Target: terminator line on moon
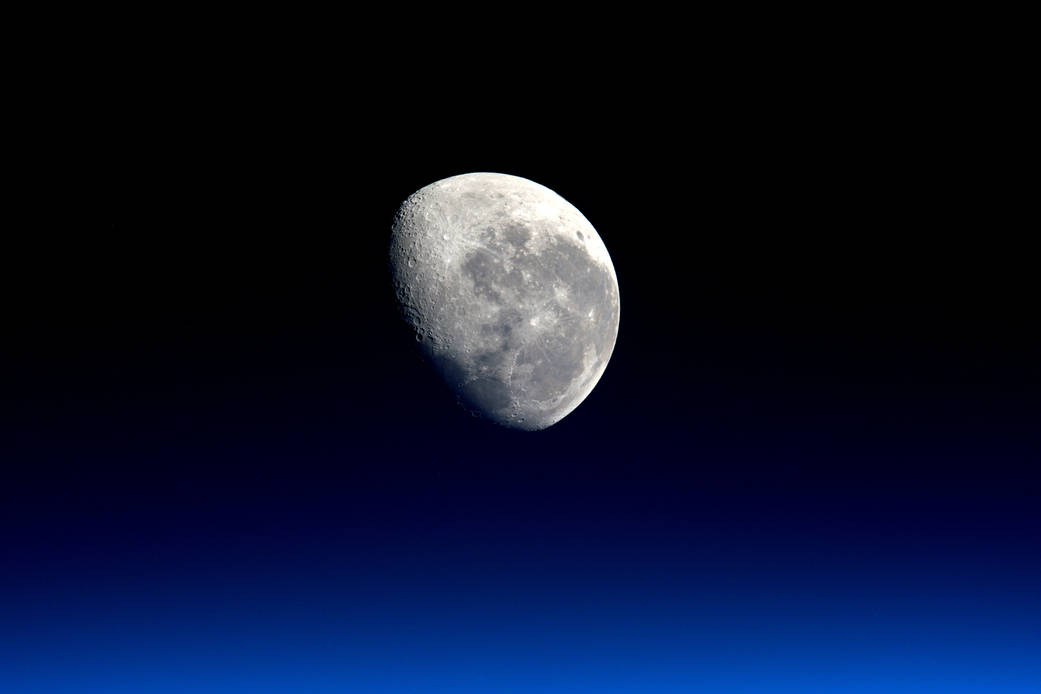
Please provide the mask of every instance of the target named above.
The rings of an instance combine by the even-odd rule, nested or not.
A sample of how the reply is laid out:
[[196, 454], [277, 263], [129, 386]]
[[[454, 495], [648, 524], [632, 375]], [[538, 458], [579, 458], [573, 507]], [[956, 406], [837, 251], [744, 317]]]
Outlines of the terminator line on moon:
[[460, 403], [474, 413], [511, 428], [535, 431], [553, 425], [574, 410], [591, 392], [605, 370], [615, 345], [619, 322], [619, 293], [616, 273], [606, 247], [589, 221], [573, 206], [550, 189], [521, 177], [495, 173], [469, 173], [440, 180], [415, 192], [399, 208], [393, 222], [390, 249], [391, 270], [399, 308], [414, 330], [425, 354], [458, 397]]

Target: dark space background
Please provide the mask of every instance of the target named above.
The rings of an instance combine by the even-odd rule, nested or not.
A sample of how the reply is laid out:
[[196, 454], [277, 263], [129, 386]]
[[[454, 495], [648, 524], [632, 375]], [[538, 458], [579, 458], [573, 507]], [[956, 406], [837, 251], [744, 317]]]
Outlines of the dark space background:
[[[1031, 693], [1041, 687], [1041, 416], [1036, 260], [1010, 207], [1023, 190], [1000, 176], [1001, 129], [976, 117], [961, 71], [947, 83], [941, 70], [785, 52], [698, 60], [668, 79], [590, 60], [565, 70], [502, 73], [485, 93], [474, 71], [394, 77], [385, 92], [362, 63], [320, 51], [292, 61], [234, 57], [187, 66], [181, 59], [114, 60], [97, 69], [65, 64], [25, 143], [37, 151], [26, 174], [34, 215], [12, 222], [4, 241], [0, 386], [0, 690], [7, 692], [654, 692], [858, 692]], [[426, 369], [395, 313], [385, 266], [390, 219], [400, 200], [431, 181], [472, 170], [524, 175], [557, 191], [590, 218], [613, 256], [622, 295], [621, 327], [612, 363], [587, 401], [550, 430], [513, 432], [469, 417]]]

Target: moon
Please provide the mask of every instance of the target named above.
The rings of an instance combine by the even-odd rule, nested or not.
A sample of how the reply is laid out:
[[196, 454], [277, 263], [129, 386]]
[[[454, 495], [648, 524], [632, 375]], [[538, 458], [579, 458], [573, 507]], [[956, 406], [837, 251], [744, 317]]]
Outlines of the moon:
[[527, 179], [499, 173], [469, 173], [440, 180], [415, 192], [400, 206], [393, 220], [390, 252], [391, 270], [398, 305], [426, 356], [455, 393], [460, 404], [473, 413], [515, 430], [540, 430], [559, 422], [586, 398], [602, 376], [615, 346], [619, 323], [619, 291], [616, 273], [605, 245], [589, 221], [576, 208], [552, 190]]

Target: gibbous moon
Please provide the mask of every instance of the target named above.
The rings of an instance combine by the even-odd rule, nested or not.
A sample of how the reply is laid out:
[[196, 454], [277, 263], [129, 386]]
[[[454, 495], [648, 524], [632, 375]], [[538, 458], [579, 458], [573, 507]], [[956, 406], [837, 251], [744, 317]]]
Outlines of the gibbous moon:
[[393, 221], [390, 254], [392, 275], [398, 304], [430, 361], [468, 410], [502, 425], [521, 430], [544, 430], [570, 413], [589, 395], [605, 370], [616, 341], [619, 322], [619, 292], [616, 274], [606, 247], [592, 225], [576, 208], [552, 190], [527, 179], [498, 173], [469, 173], [440, 180], [415, 192], [400, 207]]

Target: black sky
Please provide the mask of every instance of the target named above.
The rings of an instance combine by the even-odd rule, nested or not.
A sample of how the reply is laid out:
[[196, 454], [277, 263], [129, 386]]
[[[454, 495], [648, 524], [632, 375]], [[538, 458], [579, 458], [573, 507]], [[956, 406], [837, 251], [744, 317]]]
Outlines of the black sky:
[[[476, 101], [467, 75], [371, 93], [367, 83], [328, 80], [329, 73], [190, 72], [159, 64], [110, 89], [88, 84], [46, 110], [31, 178], [36, 213], [9, 225], [3, 257], [3, 341], [0, 345], [0, 495], [7, 522], [6, 580], [41, 605], [68, 588], [39, 582], [44, 574], [100, 576], [136, 589], [135, 571], [170, 582], [261, 575], [310, 576], [312, 555], [393, 547], [412, 557], [456, 556], [483, 571], [502, 553], [530, 557], [548, 581], [531, 604], [558, 599], [572, 548], [617, 570], [590, 589], [617, 588], [622, 564], [637, 576], [657, 575], [653, 547], [699, 546], [726, 567], [729, 556], [749, 596], [770, 594], [748, 566], [780, 557], [843, 567], [845, 552], [862, 557], [882, 585], [898, 585], [912, 562], [953, 577], [947, 591], [971, 599], [963, 569], [996, 557], [990, 587], [1037, 575], [1041, 393], [1036, 264], [1009, 203], [1018, 189], [994, 173], [995, 164], [958, 99], [908, 73], [875, 80], [870, 65], [731, 62], [726, 70], [693, 68], [687, 79], [584, 86], [581, 71], [539, 101], [513, 87]], [[518, 434], [468, 417], [426, 369], [394, 311], [385, 263], [391, 216], [404, 197], [436, 179], [475, 170], [526, 176], [561, 193], [593, 222], [613, 257], [621, 291], [621, 325], [615, 355], [585, 404], [546, 432]], [[390, 569], [362, 562], [355, 570], [381, 581]], [[900, 592], [877, 587], [880, 602]]]

